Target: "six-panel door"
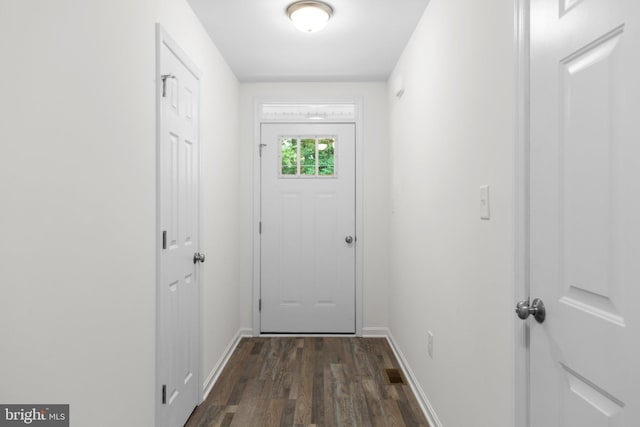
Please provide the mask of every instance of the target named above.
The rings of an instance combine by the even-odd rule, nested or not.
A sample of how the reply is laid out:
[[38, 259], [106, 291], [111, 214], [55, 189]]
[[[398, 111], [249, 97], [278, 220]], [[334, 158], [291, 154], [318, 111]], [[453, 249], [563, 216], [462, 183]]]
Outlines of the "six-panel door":
[[628, 427], [640, 425], [640, 323], [636, 303], [640, 298], [640, 184], [640, 89], [640, 3], [636, 0], [531, 0], [531, 296], [543, 299], [547, 309], [547, 320], [540, 325], [531, 319], [531, 427]]
[[183, 425], [199, 401], [200, 390], [197, 365], [199, 358], [199, 290], [197, 265], [193, 261], [195, 253], [199, 251], [198, 207], [199, 203], [199, 133], [198, 129], [199, 81], [170, 49], [163, 43], [161, 55], [161, 69], [164, 81], [163, 94], [160, 100], [161, 117], [160, 154], [160, 209], [159, 218], [163, 239], [160, 260], [158, 323], [159, 354], [158, 358], [159, 386], [164, 388], [158, 424], [172, 427]]

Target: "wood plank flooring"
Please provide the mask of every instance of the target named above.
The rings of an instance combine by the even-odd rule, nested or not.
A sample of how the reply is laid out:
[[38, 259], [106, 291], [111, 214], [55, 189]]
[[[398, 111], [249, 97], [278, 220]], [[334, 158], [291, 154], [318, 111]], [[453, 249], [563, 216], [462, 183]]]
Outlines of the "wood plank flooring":
[[259, 337], [242, 339], [207, 399], [196, 409], [185, 427], [266, 427], [270, 426], [279, 427], [360, 427], [425, 427], [429, 426], [409, 386], [401, 384], [389, 384], [385, 375], [385, 368], [400, 368], [385, 338], [285, 337], [267, 338]]

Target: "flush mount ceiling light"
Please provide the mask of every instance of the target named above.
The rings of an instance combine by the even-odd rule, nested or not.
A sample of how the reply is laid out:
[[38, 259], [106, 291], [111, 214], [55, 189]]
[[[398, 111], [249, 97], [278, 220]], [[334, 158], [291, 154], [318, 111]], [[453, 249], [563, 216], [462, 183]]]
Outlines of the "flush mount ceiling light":
[[287, 7], [287, 14], [297, 29], [304, 32], [313, 32], [321, 30], [326, 24], [333, 14], [333, 9], [328, 4], [317, 1], [298, 1]]

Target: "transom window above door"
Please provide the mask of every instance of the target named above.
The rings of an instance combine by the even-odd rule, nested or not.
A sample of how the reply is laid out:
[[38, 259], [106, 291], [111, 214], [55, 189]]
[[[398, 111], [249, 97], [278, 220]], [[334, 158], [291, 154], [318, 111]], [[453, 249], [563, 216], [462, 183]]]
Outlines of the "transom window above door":
[[260, 107], [260, 117], [262, 121], [275, 122], [314, 122], [329, 121], [333, 122], [352, 121], [356, 119], [356, 105], [351, 102], [343, 102], [341, 103], [262, 103]]
[[336, 140], [335, 136], [288, 136], [280, 138], [279, 163], [280, 178], [308, 178], [315, 177], [320, 178], [335, 177], [336, 173], [335, 168], [336, 161], [335, 156], [335, 150]]

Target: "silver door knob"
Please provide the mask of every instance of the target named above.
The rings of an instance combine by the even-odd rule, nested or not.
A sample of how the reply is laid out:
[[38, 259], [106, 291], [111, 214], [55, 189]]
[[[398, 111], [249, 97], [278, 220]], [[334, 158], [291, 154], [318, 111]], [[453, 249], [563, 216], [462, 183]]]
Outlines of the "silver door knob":
[[531, 315], [533, 315], [537, 322], [541, 323], [544, 322], [546, 315], [546, 310], [544, 304], [542, 300], [536, 297], [530, 305], [529, 300], [523, 301], [518, 302], [516, 306], [515, 311], [518, 317], [523, 320], [527, 319]]
[[348, 236], [345, 238], [345, 242], [348, 244], [349, 244], [353, 243], [354, 239], [352, 236]]
[[194, 254], [193, 261], [195, 265], [198, 262], [204, 263], [205, 261], [205, 255], [198, 252], [197, 252]]

